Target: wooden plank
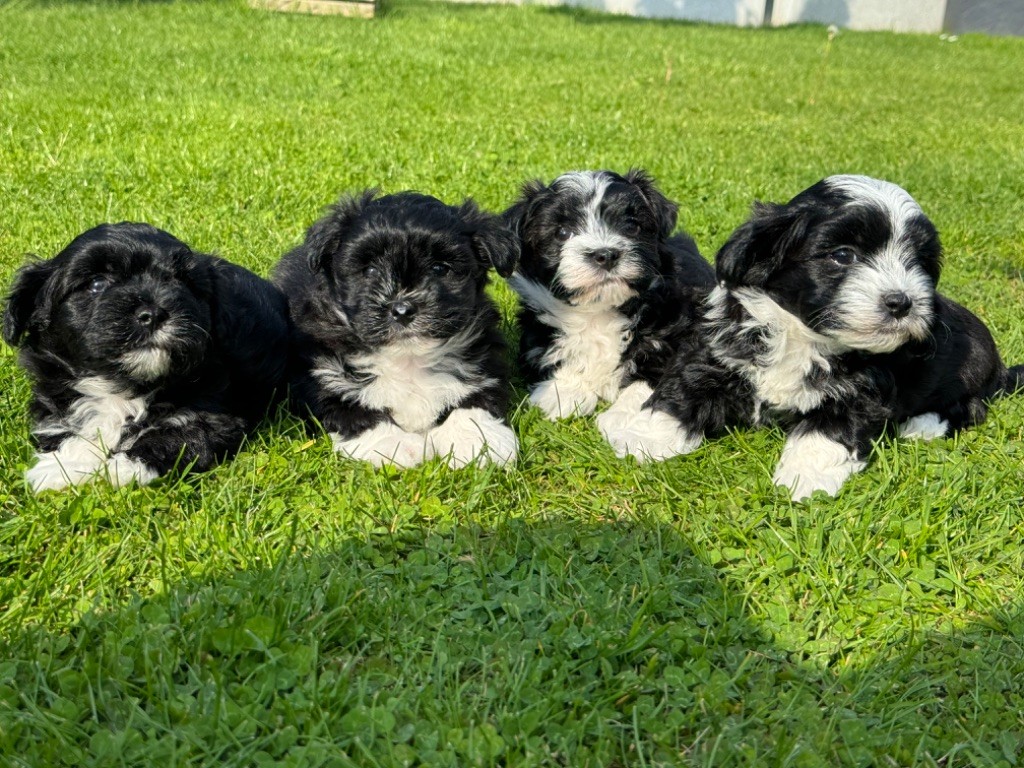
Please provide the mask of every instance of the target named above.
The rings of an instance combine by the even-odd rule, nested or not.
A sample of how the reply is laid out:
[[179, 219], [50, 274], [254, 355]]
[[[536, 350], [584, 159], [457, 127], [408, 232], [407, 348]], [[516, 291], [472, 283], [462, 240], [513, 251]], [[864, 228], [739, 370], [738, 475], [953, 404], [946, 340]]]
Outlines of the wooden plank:
[[371, 0], [249, 0], [250, 6], [275, 11], [304, 13], [322, 15], [338, 15], [365, 18], [372, 18], [375, 14], [376, 2]]

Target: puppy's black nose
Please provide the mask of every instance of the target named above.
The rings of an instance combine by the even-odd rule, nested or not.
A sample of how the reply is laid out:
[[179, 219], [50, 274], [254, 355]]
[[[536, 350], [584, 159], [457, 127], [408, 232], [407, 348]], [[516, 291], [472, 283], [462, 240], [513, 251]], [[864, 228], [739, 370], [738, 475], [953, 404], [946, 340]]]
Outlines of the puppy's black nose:
[[594, 263], [603, 269], [610, 270], [615, 266], [619, 254], [614, 250], [609, 248], [605, 248], [591, 252], [590, 256]]
[[901, 318], [907, 315], [912, 307], [913, 303], [909, 296], [903, 292], [899, 291], [895, 291], [883, 295], [883, 302], [890, 314], [895, 318]]
[[416, 309], [415, 305], [407, 301], [402, 300], [393, 303], [391, 306], [391, 313], [394, 319], [401, 324], [406, 325], [410, 323], [416, 314]]
[[135, 314], [136, 323], [141, 326], [151, 330], [155, 329], [161, 325], [166, 318], [166, 314], [161, 308], [146, 304], [136, 309]]

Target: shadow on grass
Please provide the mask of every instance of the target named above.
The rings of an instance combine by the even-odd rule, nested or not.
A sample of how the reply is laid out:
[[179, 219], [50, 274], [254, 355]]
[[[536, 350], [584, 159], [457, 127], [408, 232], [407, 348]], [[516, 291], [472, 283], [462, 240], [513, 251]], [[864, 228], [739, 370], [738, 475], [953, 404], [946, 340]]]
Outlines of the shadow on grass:
[[892, 655], [859, 669], [815, 668], [797, 654], [784, 652], [744, 611], [739, 586], [703, 563], [672, 527], [632, 522], [594, 524], [510, 520], [490, 529], [471, 526], [367, 535], [314, 554], [298, 552], [266, 569], [225, 574], [183, 585], [115, 612], [88, 614], [66, 633], [21, 629], [0, 643], [0, 754], [8, 765], [162, 764], [395, 766], [858, 765], [1010, 765], [1020, 748], [1024, 622], [1019, 614], [993, 615], [961, 631], [894, 641]]

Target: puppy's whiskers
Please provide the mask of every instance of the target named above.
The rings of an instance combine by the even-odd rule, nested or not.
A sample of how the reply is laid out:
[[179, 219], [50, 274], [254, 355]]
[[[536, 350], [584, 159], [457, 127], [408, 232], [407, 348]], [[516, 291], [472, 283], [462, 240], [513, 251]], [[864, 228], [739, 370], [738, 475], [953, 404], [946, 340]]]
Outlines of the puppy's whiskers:
[[830, 306], [826, 306], [818, 309], [808, 315], [808, 323], [810, 327], [815, 329], [820, 328], [824, 325], [828, 325], [836, 323], [838, 319], [837, 314], [834, 308]]

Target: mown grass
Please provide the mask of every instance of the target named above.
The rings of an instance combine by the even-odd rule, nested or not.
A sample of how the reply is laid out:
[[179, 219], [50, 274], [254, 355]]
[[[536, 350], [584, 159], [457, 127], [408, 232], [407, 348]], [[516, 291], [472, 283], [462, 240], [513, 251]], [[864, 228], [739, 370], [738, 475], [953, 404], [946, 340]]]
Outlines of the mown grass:
[[[449, 471], [435, 463], [401, 474], [340, 461], [287, 414], [277, 414], [237, 459], [208, 474], [121, 492], [99, 487], [32, 498], [20, 479], [28, 460], [27, 383], [8, 348], [0, 354], [0, 757], [4, 765], [581, 766], [1017, 765], [1024, 756], [1023, 399], [1000, 400], [984, 427], [928, 445], [886, 443], [839, 497], [794, 505], [769, 482], [782, 440], [779, 431], [737, 432], [686, 458], [644, 467], [614, 459], [588, 418], [554, 426], [523, 406], [512, 415], [524, 448], [517, 468]], [[584, 167], [647, 167], [682, 207], [681, 221], [710, 255], [743, 219], [753, 198], [783, 200], [830, 172], [884, 176], [909, 188], [940, 227], [948, 253], [943, 289], [987, 320], [1008, 360], [1023, 361], [1024, 171], [1024, 40], [841, 33], [830, 45], [823, 27], [749, 30], [623, 19], [562, 10], [392, 2], [373, 22], [268, 14], [235, 3], [16, 3], [0, 7], [0, 273], [7, 280], [28, 251], [50, 256], [79, 231], [103, 220], [144, 219], [264, 274], [340, 190], [418, 188], [454, 202], [468, 194], [494, 210], [510, 204], [522, 179]], [[493, 290], [510, 318], [515, 300], [498, 284]]]

